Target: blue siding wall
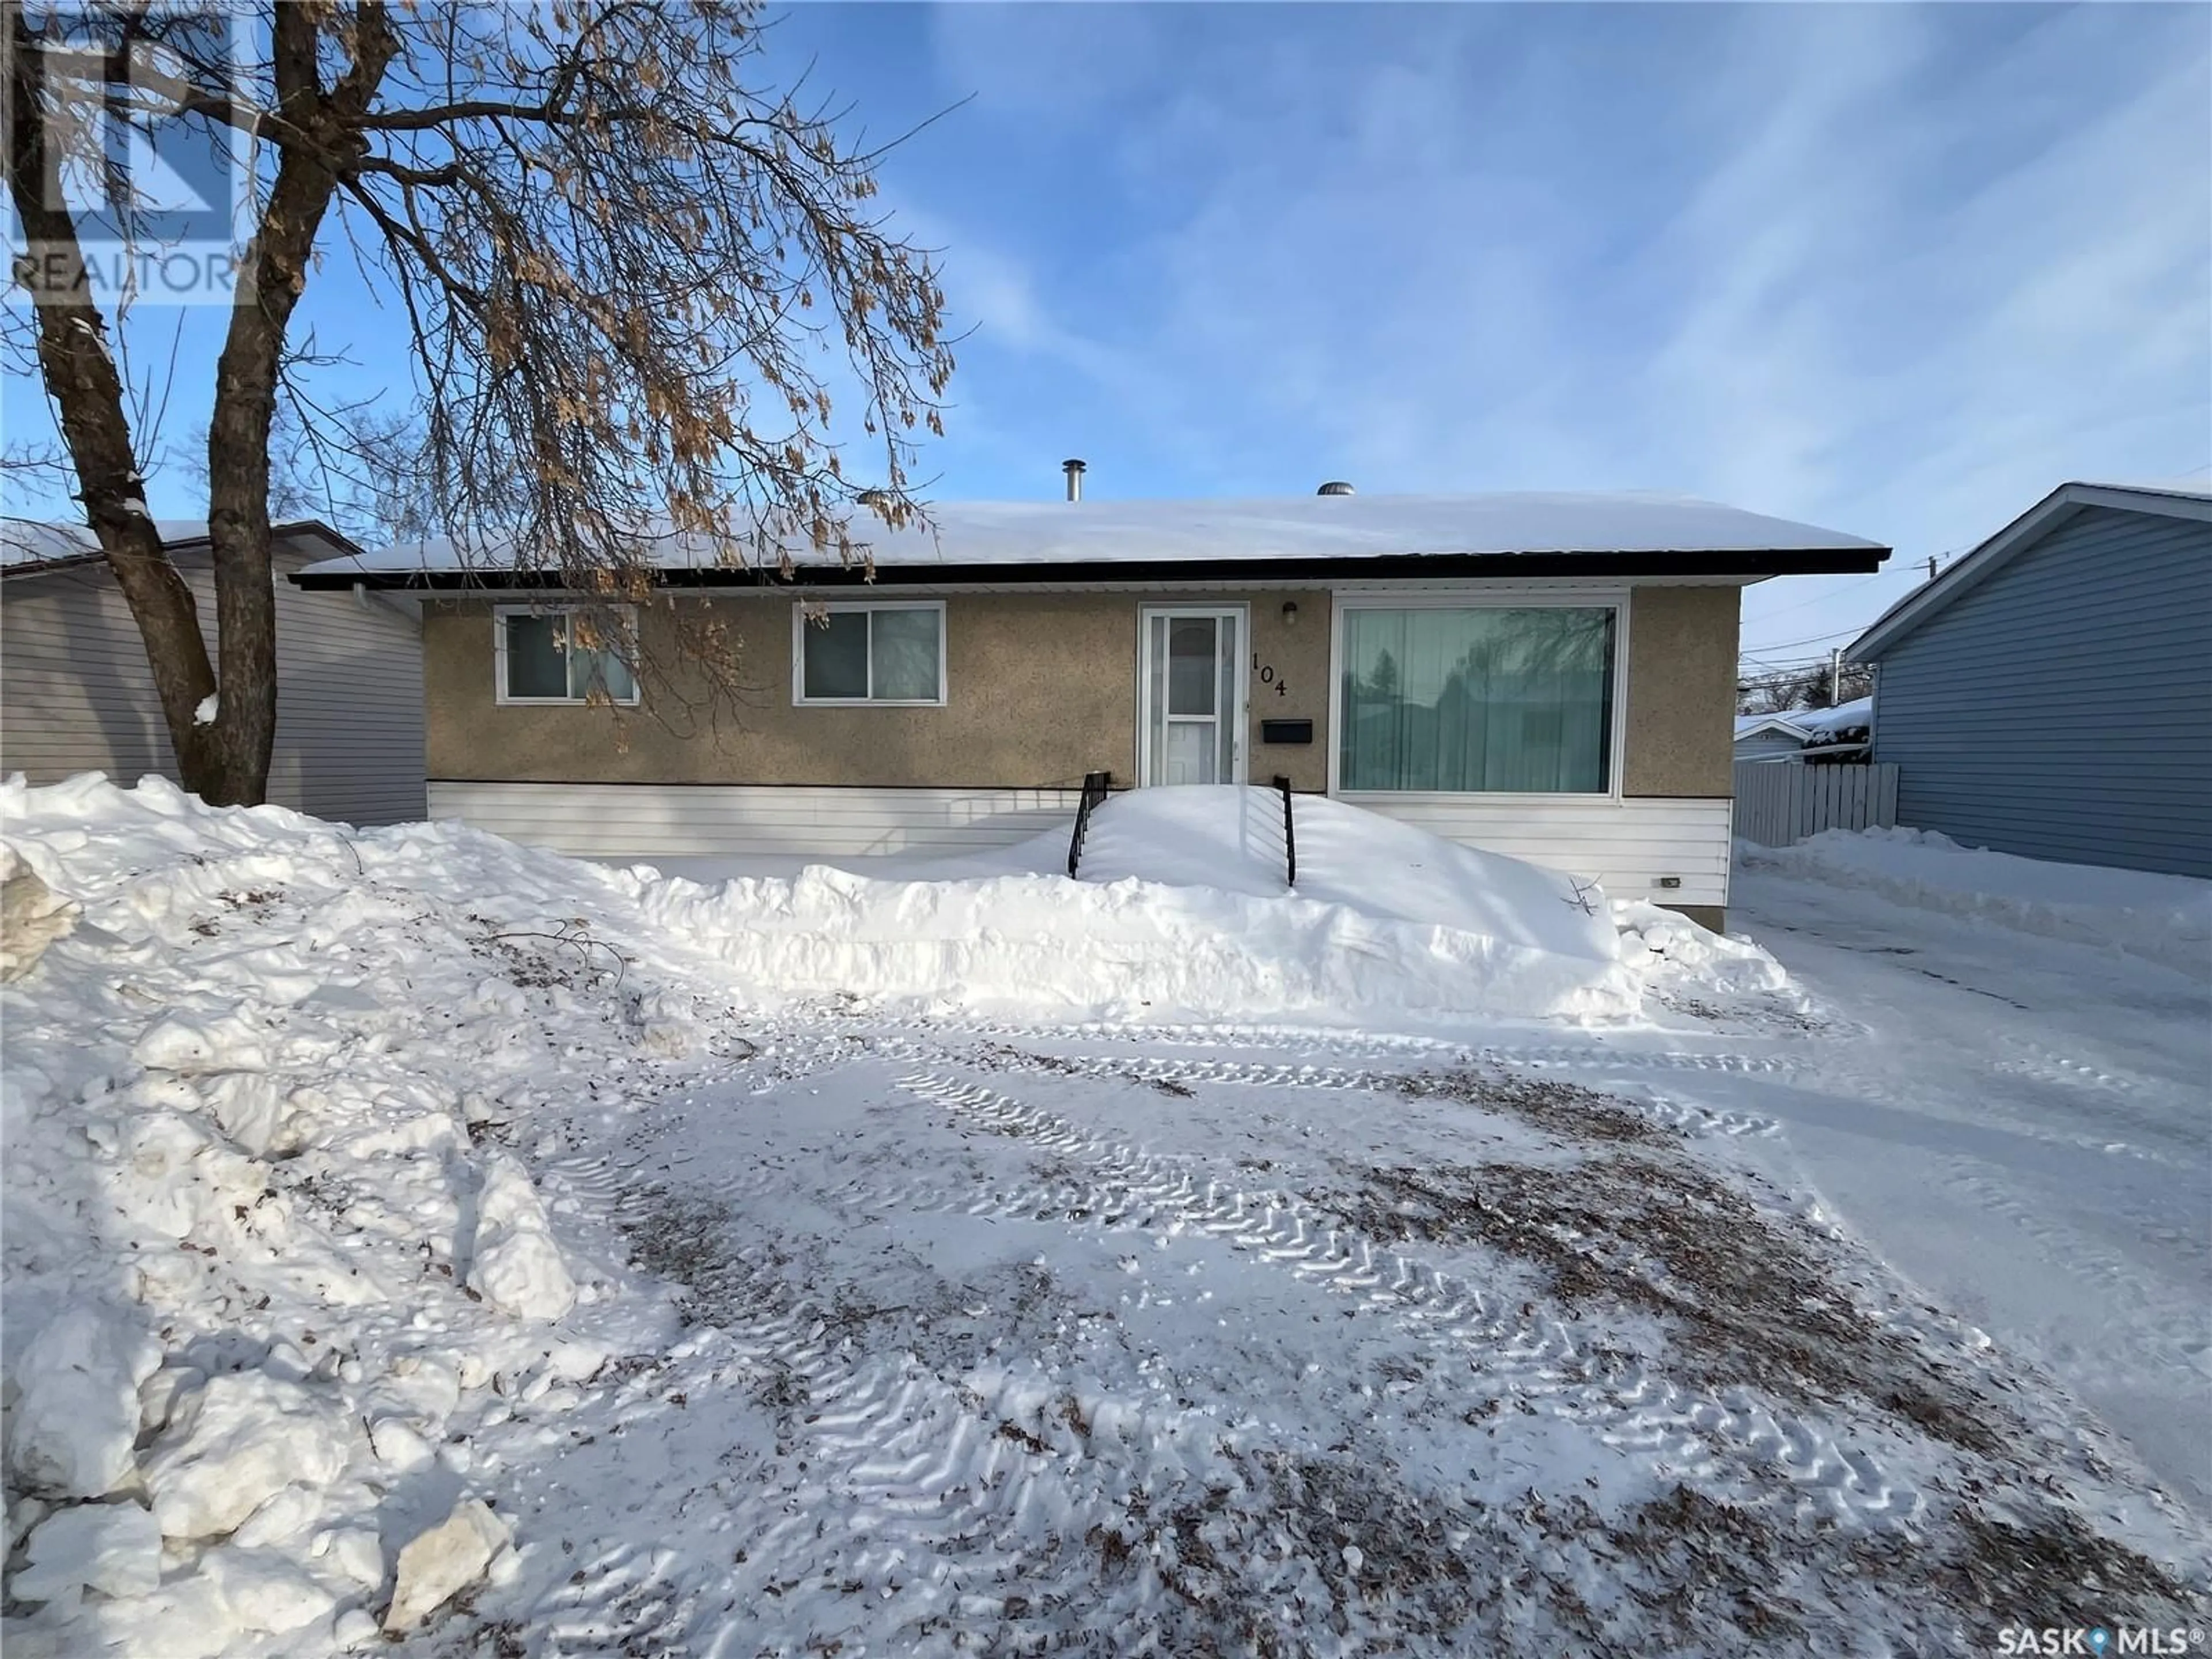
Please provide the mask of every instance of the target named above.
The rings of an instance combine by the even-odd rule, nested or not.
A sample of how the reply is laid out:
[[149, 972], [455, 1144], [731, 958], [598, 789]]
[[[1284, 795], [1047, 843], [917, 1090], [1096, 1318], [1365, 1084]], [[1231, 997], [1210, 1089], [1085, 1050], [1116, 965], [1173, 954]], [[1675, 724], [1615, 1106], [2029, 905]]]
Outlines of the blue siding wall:
[[1875, 758], [1901, 766], [1897, 822], [2024, 856], [2212, 877], [2212, 524], [2090, 507], [2074, 514], [1889, 649], [1880, 661], [1875, 718]]

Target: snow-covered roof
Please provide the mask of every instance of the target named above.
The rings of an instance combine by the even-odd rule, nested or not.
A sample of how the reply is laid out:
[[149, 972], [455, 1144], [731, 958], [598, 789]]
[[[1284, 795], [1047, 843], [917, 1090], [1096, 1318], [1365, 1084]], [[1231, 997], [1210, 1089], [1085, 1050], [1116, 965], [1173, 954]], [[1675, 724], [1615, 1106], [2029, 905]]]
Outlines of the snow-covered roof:
[[1844, 731], [1869, 726], [1873, 716], [1873, 697], [1868, 696], [1848, 701], [1824, 709], [1794, 711], [1790, 717], [1810, 738], [1831, 738]]
[[[82, 522], [66, 522], [9, 517], [0, 519], [0, 570], [10, 574], [21, 574], [100, 560], [104, 556], [94, 532]], [[320, 539], [335, 550], [359, 551], [349, 539], [318, 520], [282, 521], [271, 526], [272, 538], [277, 541]], [[204, 546], [210, 538], [207, 520], [164, 520], [155, 521], [155, 528], [165, 547], [177, 551]]]
[[[99, 543], [90, 527], [80, 522], [59, 522], [9, 517], [0, 520], [0, 569], [16, 571], [66, 564], [101, 556]], [[165, 544], [204, 541], [208, 533], [205, 521], [164, 520], [156, 522], [156, 529]]]
[[[1237, 501], [1172, 500], [942, 503], [928, 506], [929, 527], [887, 532], [864, 514], [852, 526], [879, 572], [982, 572], [1035, 568], [1163, 567], [1481, 556], [1643, 555], [1780, 555], [1777, 568], [1873, 568], [1889, 550], [1875, 542], [1804, 524], [1677, 495], [1522, 493], [1455, 495], [1310, 496]], [[303, 578], [449, 577], [530, 568], [526, 562], [459, 550], [447, 541], [405, 545], [309, 567]], [[735, 563], [701, 540], [670, 536], [658, 563], [663, 570], [710, 573]], [[810, 550], [794, 560], [811, 568], [836, 562]]]
[[2178, 483], [2111, 483], [2076, 481], [2063, 483], [1936, 577], [1896, 601], [1844, 651], [1845, 660], [1869, 663], [1960, 597], [1984, 580], [2064, 518], [2084, 507], [2099, 507], [2212, 522], [2212, 492]]

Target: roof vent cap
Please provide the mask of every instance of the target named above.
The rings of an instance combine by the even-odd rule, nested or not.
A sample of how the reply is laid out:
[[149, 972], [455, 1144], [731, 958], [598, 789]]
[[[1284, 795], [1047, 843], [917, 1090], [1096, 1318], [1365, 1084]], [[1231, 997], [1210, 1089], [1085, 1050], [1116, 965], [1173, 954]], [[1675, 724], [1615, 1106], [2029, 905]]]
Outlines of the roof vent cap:
[[1340, 480], [1333, 480], [1322, 483], [1316, 494], [1321, 496], [1351, 496], [1356, 493], [1354, 487], [1351, 483]]

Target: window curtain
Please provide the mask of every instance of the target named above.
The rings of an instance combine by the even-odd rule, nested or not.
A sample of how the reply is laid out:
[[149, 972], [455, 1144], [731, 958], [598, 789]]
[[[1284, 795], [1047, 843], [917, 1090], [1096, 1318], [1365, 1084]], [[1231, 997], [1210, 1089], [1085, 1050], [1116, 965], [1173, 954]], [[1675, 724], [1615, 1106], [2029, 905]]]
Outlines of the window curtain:
[[871, 618], [872, 674], [871, 696], [879, 700], [934, 702], [939, 695], [939, 612], [933, 609], [900, 610], [879, 609], [866, 614]]
[[1468, 793], [1602, 793], [1608, 787], [1613, 615], [1610, 609], [1487, 608], [1348, 609], [1344, 613], [1340, 787], [1348, 791]]

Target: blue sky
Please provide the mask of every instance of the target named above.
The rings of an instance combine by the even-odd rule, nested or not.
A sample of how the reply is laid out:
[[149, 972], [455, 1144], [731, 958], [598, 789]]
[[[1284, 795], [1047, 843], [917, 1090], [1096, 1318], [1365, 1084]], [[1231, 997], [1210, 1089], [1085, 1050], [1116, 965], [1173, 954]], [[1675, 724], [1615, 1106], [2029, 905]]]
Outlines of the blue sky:
[[[928, 457], [939, 498], [1053, 495], [1062, 456], [1085, 456], [1094, 496], [1304, 493], [1338, 476], [1369, 490], [1667, 489], [1830, 525], [1896, 544], [1893, 574], [1765, 584], [1747, 598], [1747, 650], [1795, 659], [1842, 641], [1915, 580], [1911, 562], [1967, 547], [2066, 477], [2212, 478], [2212, 9], [2192, 6], [1030, 5], [804, 6], [781, 15], [774, 56], [849, 98], [878, 137], [969, 100], [894, 153], [884, 168], [884, 199], [943, 258], [949, 298], [965, 326], [946, 439]], [[380, 365], [382, 319], [345, 277], [305, 307], [322, 339]], [[188, 510], [190, 483], [172, 471], [156, 481], [159, 509]], [[19, 434], [38, 421], [37, 400], [11, 386], [6, 414]], [[167, 319], [138, 348], [167, 352]]]

